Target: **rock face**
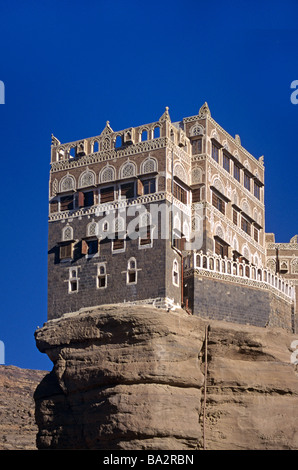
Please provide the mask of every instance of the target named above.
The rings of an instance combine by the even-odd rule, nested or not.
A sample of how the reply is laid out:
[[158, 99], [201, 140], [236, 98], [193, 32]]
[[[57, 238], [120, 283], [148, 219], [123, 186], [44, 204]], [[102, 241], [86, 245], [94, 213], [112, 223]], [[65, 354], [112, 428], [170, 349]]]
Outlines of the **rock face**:
[[34, 419], [35, 411], [35, 405], [33, 397], [34, 391], [47, 372], [43, 371], [23, 369], [13, 366], [8, 366], [0, 365], [0, 450], [32, 450], [36, 449], [36, 436], [38, 429]]
[[[204, 320], [181, 311], [169, 312], [146, 306], [131, 306], [121, 304], [82, 310], [48, 322], [36, 332], [37, 348], [48, 355], [54, 364], [52, 372], [45, 377], [36, 390], [35, 396], [38, 431], [37, 446], [41, 449], [145, 449], [168, 450], [209, 449], [298, 449], [298, 435], [296, 428], [298, 397], [298, 377], [290, 358], [290, 346], [295, 336], [281, 330], [269, 329]], [[206, 343], [205, 334], [207, 324], [209, 329]], [[204, 375], [207, 365], [207, 382]]]

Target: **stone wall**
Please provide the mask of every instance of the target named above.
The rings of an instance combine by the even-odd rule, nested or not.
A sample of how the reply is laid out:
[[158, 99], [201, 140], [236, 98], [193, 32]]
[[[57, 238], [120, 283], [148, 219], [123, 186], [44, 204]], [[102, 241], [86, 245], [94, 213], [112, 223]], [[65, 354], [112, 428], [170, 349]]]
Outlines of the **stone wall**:
[[232, 282], [224, 281], [217, 279], [205, 277], [195, 272], [194, 277], [186, 278], [184, 284], [189, 283], [189, 305], [195, 315], [205, 318], [217, 320], [224, 320], [241, 324], [249, 324], [261, 327], [271, 326], [282, 327], [292, 332], [293, 326], [292, 304], [289, 302], [279, 297], [269, 290], [264, 290], [259, 287], [246, 286]]
[[[56, 318], [64, 314], [84, 308], [108, 303], [141, 302], [146, 300], [150, 303], [155, 302], [163, 303], [167, 301], [180, 305], [181, 299], [181, 260], [179, 255], [172, 249], [170, 240], [161, 239], [161, 224], [154, 229], [152, 245], [139, 247], [139, 240], [126, 239], [124, 251], [112, 252], [112, 240], [105, 239], [100, 245], [100, 250], [98, 255], [91, 257], [87, 257], [82, 253], [81, 246], [82, 241], [86, 236], [86, 227], [91, 221], [87, 215], [81, 218], [74, 218], [71, 222], [75, 240], [74, 255], [72, 260], [59, 261], [59, 242], [64, 224], [59, 221], [49, 223], [48, 260], [48, 319]], [[133, 257], [137, 261], [137, 284], [127, 284], [126, 277], [128, 260]], [[106, 263], [107, 287], [98, 289], [96, 284], [97, 268], [98, 263]], [[68, 285], [69, 273], [70, 268], [78, 268], [79, 287], [78, 291], [69, 293]], [[174, 286], [172, 280], [172, 272], [173, 262], [176, 257], [179, 264], [179, 286]], [[100, 221], [102, 217], [94, 217], [95, 222]], [[132, 219], [127, 217], [128, 223]]]

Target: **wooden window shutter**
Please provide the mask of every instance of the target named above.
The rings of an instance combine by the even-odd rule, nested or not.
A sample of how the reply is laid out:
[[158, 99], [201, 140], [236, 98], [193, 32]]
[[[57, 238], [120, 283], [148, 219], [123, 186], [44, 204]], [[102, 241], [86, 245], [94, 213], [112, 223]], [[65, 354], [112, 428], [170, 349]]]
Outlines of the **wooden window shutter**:
[[88, 254], [88, 243], [84, 240], [82, 240], [81, 253], [81, 254], [86, 255]]
[[138, 179], [137, 182], [137, 196], [141, 196], [143, 195], [144, 189], [143, 183], [142, 181]]
[[78, 194], [78, 206], [81, 207], [79, 208], [84, 207], [84, 193], [80, 191]]
[[200, 202], [200, 188], [197, 188], [192, 191], [192, 201], [193, 203]]
[[60, 259], [72, 258], [72, 250], [73, 244], [71, 243], [67, 243], [69, 244], [61, 245], [60, 248]]

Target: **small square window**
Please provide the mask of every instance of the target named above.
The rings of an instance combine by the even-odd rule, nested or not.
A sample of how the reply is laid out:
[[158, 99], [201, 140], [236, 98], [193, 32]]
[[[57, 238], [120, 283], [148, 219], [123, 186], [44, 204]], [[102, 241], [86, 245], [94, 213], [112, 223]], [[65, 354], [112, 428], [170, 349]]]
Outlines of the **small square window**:
[[97, 272], [97, 288], [106, 288], [107, 286], [107, 282], [106, 265], [104, 264], [100, 264], [102, 265], [98, 265]]
[[133, 272], [129, 272], [128, 275], [128, 283], [135, 283], [136, 281], [136, 275], [135, 271], [131, 271]]
[[73, 292], [78, 291], [78, 284], [77, 280], [73, 280], [71, 281], [70, 282], [70, 291]]

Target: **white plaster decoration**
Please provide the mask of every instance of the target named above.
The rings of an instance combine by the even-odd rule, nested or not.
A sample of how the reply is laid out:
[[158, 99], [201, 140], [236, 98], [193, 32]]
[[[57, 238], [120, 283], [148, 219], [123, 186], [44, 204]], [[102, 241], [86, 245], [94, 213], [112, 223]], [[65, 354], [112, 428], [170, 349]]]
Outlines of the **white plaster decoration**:
[[243, 164], [245, 168], [251, 172], [251, 166], [249, 162], [247, 161], [249, 160], [245, 160]]
[[219, 135], [217, 130], [216, 128], [212, 130], [211, 133], [211, 138], [214, 138], [218, 142], [220, 143]]
[[98, 234], [98, 225], [93, 219], [92, 222], [91, 222], [87, 225], [86, 234], [87, 237], [97, 236]]
[[101, 148], [103, 151], [111, 149], [111, 139], [108, 137], [107, 137], [102, 141], [101, 146]]
[[247, 244], [243, 245], [242, 252], [244, 257], [249, 261], [251, 261], [250, 255], [250, 251], [247, 245], [245, 245]]
[[215, 235], [219, 237], [223, 240], [225, 240], [225, 233], [223, 228], [221, 224], [219, 223], [218, 222], [215, 226]]
[[76, 186], [76, 184], [75, 179], [73, 175], [67, 174], [61, 179], [59, 187], [60, 191], [61, 192], [65, 192], [73, 190], [75, 190]]
[[99, 177], [99, 182], [103, 182], [101, 183], [113, 181], [116, 179], [116, 171], [114, 167], [109, 165], [108, 165], [101, 170]]
[[56, 196], [58, 192], [58, 180], [55, 178], [52, 183], [52, 194], [50, 195], [55, 196]]
[[125, 163], [124, 163], [120, 169], [120, 178], [125, 178], [132, 177], [136, 175], [136, 166], [134, 162], [129, 161]]
[[292, 274], [298, 274], [298, 258], [295, 257], [291, 262], [291, 270]]
[[62, 229], [62, 241], [68, 241], [73, 240], [73, 228], [71, 226], [67, 225]]
[[192, 169], [191, 178], [191, 183], [193, 184], [197, 184], [202, 182], [202, 171], [200, 167], [197, 166]]
[[237, 236], [234, 236], [232, 244], [233, 248], [233, 249], [239, 253], [239, 243], [236, 237]]
[[251, 214], [251, 210], [250, 206], [247, 201], [246, 199], [243, 199], [241, 203], [241, 208], [243, 209], [244, 213], [245, 213], [250, 216]]
[[184, 168], [181, 164], [182, 163], [176, 163], [174, 167], [174, 176], [177, 176], [179, 179], [187, 184], [188, 182], [188, 178], [186, 172]]
[[270, 257], [267, 261], [267, 268], [271, 270], [271, 271], [275, 271], [276, 269], [276, 263], [275, 259], [271, 258]]
[[79, 182], [78, 186], [79, 188], [88, 187], [95, 185], [96, 179], [96, 177], [95, 172], [87, 168], [80, 176], [79, 178]]
[[141, 165], [141, 174], [143, 174], [157, 172], [157, 163], [156, 159], [150, 156], [144, 160]]
[[223, 183], [221, 179], [218, 175], [215, 175], [213, 179], [213, 185], [218, 191], [224, 195], [225, 195], [225, 192]]
[[173, 262], [172, 277], [173, 283], [175, 286], [179, 286], [179, 269], [177, 260], [175, 259]]
[[293, 283], [279, 275], [270, 269], [258, 267], [250, 263], [241, 262], [226, 258], [223, 259], [220, 255], [210, 254], [206, 254], [201, 251], [191, 254], [184, 258], [184, 274], [187, 276], [188, 271], [200, 274], [212, 279], [230, 280], [238, 284], [255, 287], [272, 291], [276, 295], [282, 298], [292, 304], [295, 297], [295, 289]]
[[189, 134], [190, 132], [190, 136], [202, 136], [204, 133], [204, 128], [200, 124], [196, 123], [190, 128]]

